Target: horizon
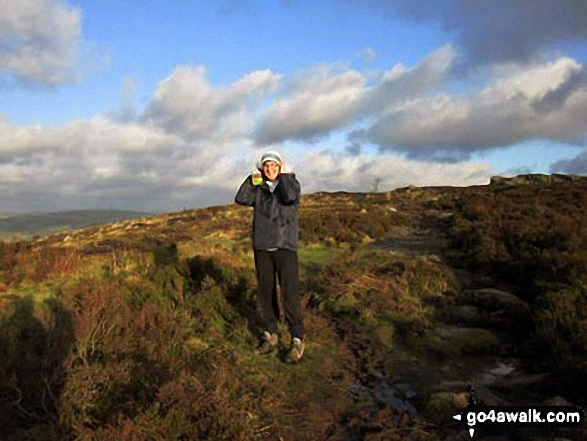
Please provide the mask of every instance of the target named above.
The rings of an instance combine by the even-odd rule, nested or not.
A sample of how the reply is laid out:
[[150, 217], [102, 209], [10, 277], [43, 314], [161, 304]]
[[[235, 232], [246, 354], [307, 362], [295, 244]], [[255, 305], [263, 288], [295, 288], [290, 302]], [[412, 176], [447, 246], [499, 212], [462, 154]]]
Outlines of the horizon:
[[[72, 212], [82, 212], [103, 211], [122, 212], [129, 213], [134, 212], [145, 215], [154, 216], [193, 210], [219, 207], [234, 204], [234, 200], [228, 202], [217, 204], [187, 207], [183, 207], [168, 211], [145, 211], [121, 208], [113, 208], [109, 207], [99, 208], [73, 208], [55, 211], [34, 211], [10, 212], [0, 211], [0, 216], [21, 215], [44, 215], [65, 213]], [[318, 190], [311, 193], [303, 193], [303, 195], [311, 195], [321, 193], [333, 194], [335, 193], [364, 194], [370, 194], [390, 192], [412, 187], [421, 188], [463, 187], [482, 186], [490, 185], [490, 181], [486, 183], [465, 185], [428, 185], [416, 186], [411, 184], [387, 190], [371, 190], [357, 191], [335, 190], [328, 191], [322, 190]], [[569, 173], [530, 173], [528, 174], [521, 174], [508, 176], [494, 175], [490, 179], [497, 177], [502, 177], [510, 179], [515, 177], [535, 175], [546, 176], [553, 176], [586, 177], [586, 175]]]
[[0, 159], [0, 210], [17, 213], [117, 209], [158, 213], [228, 204], [264, 150], [279, 150], [298, 177], [304, 192], [369, 192], [376, 179], [381, 192], [408, 186], [463, 186], [488, 184], [492, 176], [510, 177], [521, 174], [587, 174], [587, 21], [587, 4], [581, 0], [564, 0], [553, 7], [548, 0], [505, 1], [466, 8], [463, 0], [433, 1], [410, 0], [318, 1], [283, 0], [268, 4], [258, 0], [163, 4], [150, 0], [138, 3], [49, 0], [7, 1], [0, 4]]

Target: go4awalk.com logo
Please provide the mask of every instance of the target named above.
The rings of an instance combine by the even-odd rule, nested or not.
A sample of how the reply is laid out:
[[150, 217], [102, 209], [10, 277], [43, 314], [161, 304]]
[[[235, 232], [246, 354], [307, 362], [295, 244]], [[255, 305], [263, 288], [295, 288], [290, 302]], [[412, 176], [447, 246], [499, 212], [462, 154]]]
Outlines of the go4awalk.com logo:
[[520, 429], [536, 430], [540, 433], [554, 432], [559, 430], [579, 428], [584, 422], [584, 412], [579, 407], [569, 406], [498, 406], [493, 407], [471, 404], [452, 418], [459, 421], [467, 427], [471, 438], [475, 435], [476, 431], [481, 431], [489, 435], [502, 435]]

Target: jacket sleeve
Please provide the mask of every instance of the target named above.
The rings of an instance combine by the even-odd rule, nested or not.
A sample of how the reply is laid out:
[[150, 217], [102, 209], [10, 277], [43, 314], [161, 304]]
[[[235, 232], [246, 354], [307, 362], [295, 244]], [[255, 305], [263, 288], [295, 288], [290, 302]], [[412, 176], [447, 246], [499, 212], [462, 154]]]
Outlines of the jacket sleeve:
[[256, 189], [252, 182], [251, 176], [248, 176], [245, 180], [241, 185], [235, 197], [235, 203], [246, 206], [254, 206], [255, 202]]
[[294, 174], [281, 174], [279, 177], [279, 183], [275, 189], [275, 192], [280, 201], [285, 205], [292, 205], [299, 201], [300, 195], [300, 185], [296, 178]]

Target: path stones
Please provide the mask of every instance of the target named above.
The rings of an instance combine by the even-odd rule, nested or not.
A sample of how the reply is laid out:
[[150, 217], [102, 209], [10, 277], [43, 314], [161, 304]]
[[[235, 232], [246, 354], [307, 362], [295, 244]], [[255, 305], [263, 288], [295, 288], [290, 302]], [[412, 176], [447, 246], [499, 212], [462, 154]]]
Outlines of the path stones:
[[464, 354], [488, 354], [496, 352], [499, 348], [499, 340], [491, 331], [480, 328], [472, 328], [453, 326], [440, 326], [428, 332], [426, 338], [426, 344], [430, 350], [442, 355], [449, 356], [458, 356]]
[[514, 312], [525, 313], [529, 312], [529, 308], [528, 304], [513, 294], [508, 292], [493, 288], [484, 288], [482, 289], [468, 289], [463, 291], [457, 296], [457, 300], [462, 304], [474, 305], [485, 310], [490, 311], [507, 310], [505, 311]]

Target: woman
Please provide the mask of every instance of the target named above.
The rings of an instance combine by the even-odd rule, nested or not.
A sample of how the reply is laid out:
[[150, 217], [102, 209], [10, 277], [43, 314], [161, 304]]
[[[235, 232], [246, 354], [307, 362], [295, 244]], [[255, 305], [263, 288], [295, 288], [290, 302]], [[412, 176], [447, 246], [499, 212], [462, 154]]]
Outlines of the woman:
[[258, 351], [264, 355], [276, 349], [278, 342], [277, 326], [279, 315], [276, 286], [276, 278], [278, 279], [283, 300], [285, 317], [291, 336], [291, 344], [287, 359], [290, 363], [297, 363], [304, 353], [304, 333], [302, 311], [298, 289], [298, 261], [297, 252], [298, 232], [297, 211], [300, 194], [300, 185], [293, 173], [286, 173], [283, 159], [277, 152], [271, 151], [262, 155], [258, 171], [247, 177], [239, 189], [234, 201], [242, 205], [254, 207], [254, 212], [252, 233], [255, 265], [258, 287], [257, 306], [256, 310], [264, 330]]

